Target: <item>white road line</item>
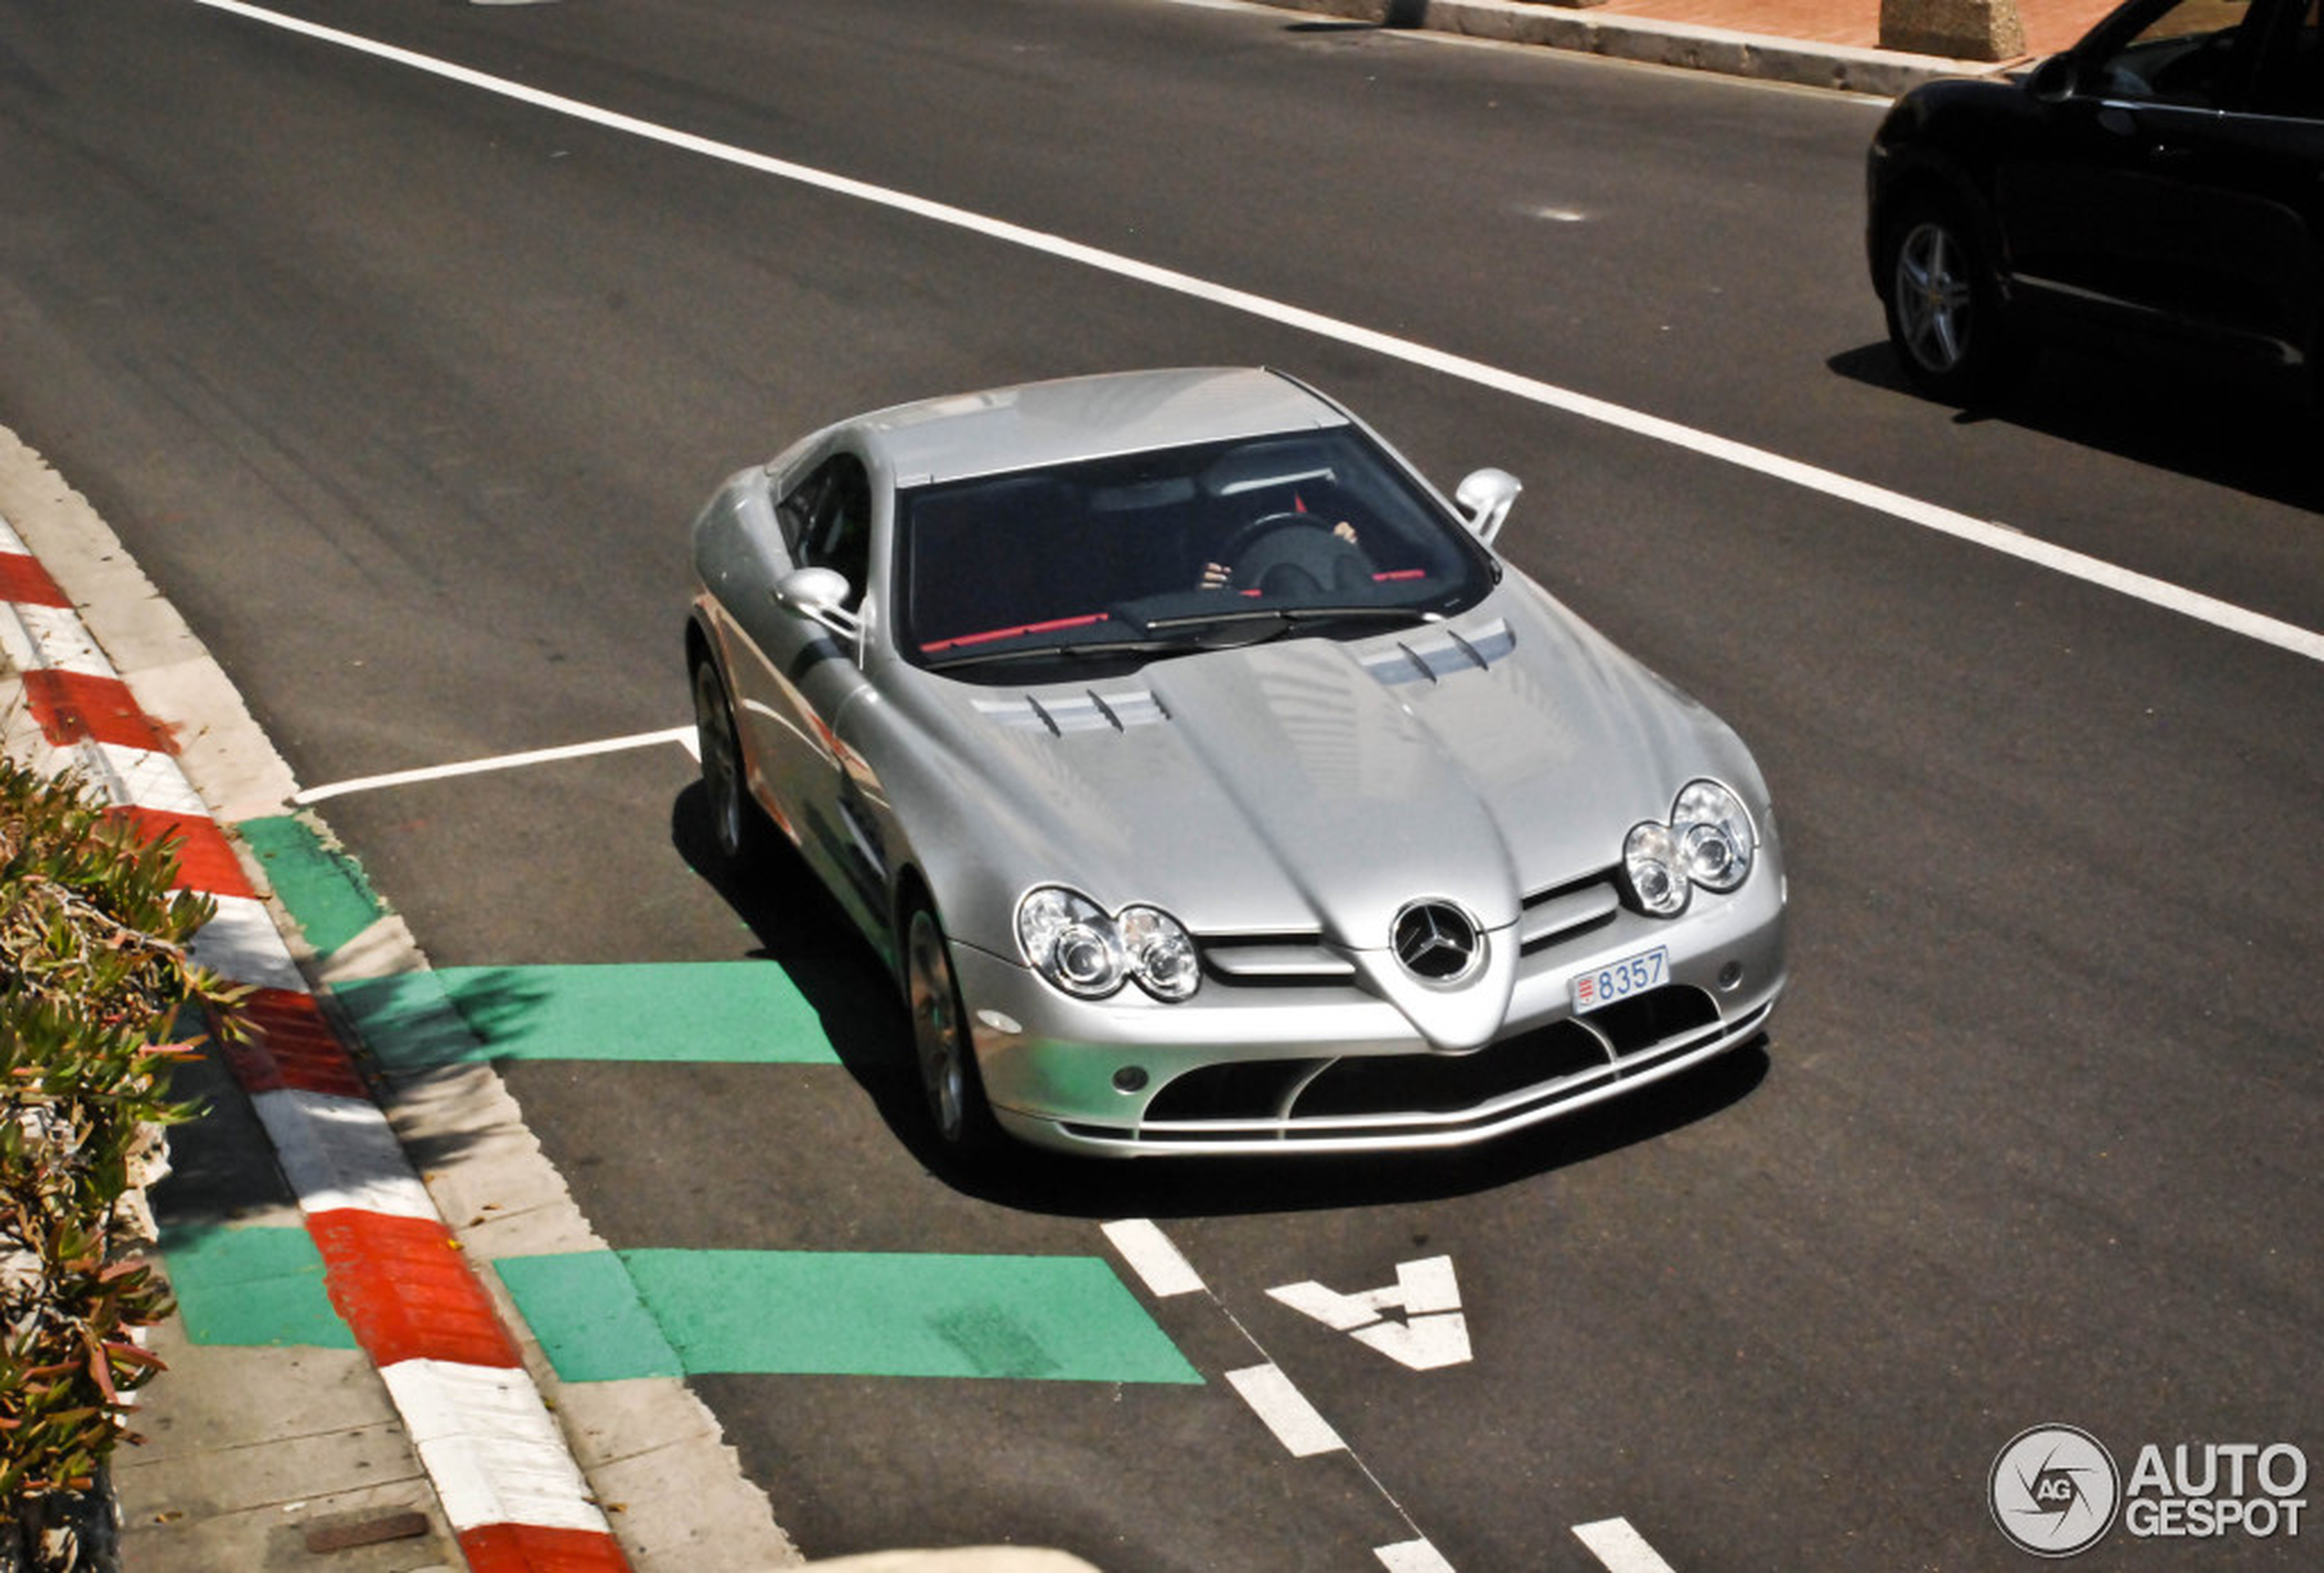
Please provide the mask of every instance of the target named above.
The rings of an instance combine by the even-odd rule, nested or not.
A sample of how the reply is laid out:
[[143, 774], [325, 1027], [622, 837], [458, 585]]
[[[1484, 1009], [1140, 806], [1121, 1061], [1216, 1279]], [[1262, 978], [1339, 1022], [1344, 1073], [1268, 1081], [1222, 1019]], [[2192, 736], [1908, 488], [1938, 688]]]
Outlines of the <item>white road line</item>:
[[1573, 1532], [1610, 1573], [1675, 1573], [1627, 1520], [1619, 1517], [1574, 1527]]
[[1337, 341], [1722, 461], [2046, 568], [2316, 661], [2324, 662], [2324, 635], [1953, 510], [1526, 376], [1254, 294], [997, 219], [711, 140], [411, 51], [233, 0], [193, 0], [203, 5], [369, 55], [593, 124], [979, 235]]
[[1102, 1232], [1157, 1298], [1165, 1298], [1206, 1289], [1204, 1281], [1185, 1256], [1151, 1220], [1133, 1219], [1107, 1223]]
[[1302, 1458], [1345, 1449], [1345, 1442], [1277, 1366], [1269, 1363], [1228, 1373], [1227, 1380], [1293, 1456]]
[[695, 728], [688, 726], [586, 743], [545, 749], [354, 779], [299, 792], [289, 801], [302, 806], [355, 792], [406, 785], [673, 743], [693, 750]]
[[1389, 1573], [1456, 1573], [1451, 1565], [1426, 1538], [1374, 1548], [1374, 1556]]

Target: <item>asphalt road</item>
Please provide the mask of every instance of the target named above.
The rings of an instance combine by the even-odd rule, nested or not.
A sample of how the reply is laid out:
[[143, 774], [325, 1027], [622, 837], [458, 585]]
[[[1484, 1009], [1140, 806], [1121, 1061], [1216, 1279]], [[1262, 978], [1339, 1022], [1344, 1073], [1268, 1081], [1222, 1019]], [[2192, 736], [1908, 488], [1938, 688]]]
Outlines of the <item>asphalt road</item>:
[[[1634, 410], [2039, 539], [2309, 630], [2324, 626], [2314, 415], [2241, 391], [2083, 364], [2051, 365], [2006, 410], [1971, 421], [1899, 390], [1860, 257], [1861, 157], [1877, 107], [1856, 101], [1157, 0], [668, 0], [488, 6], [294, 0], [273, 8], [651, 124], [1058, 237], [1611, 403], [1598, 419], [1307, 328], [182, 0], [0, 0], [0, 416], [85, 490], [233, 676], [307, 785], [682, 725], [683, 526], [721, 476], [834, 415], [918, 394], [1126, 365], [1269, 362], [1349, 399], [1443, 483], [1497, 462], [1530, 485], [1502, 544], [1573, 607], [1735, 723], [1774, 783], [1791, 858], [1794, 986], [1769, 1045], [1669, 1092], [1489, 1152], [1408, 1164], [1102, 1168], [1041, 1162], [970, 1180], [928, 1165], [897, 1084], [900, 1022], [834, 911], [781, 866], [746, 889], [708, 870], [688, 757], [670, 745], [334, 798], [323, 811], [440, 966], [778, 961], [813, 1004], [845, 1068], [522, 1061], [504, 1073], [598, 1232], [620, 1248], [1108, 1255], [1101, 1221], [1153, 1218], [1210, 1289], [1146, 1303], [1200, 1385], [738, 1374], [697, 1379], [786, 1527], [812, 1553], [1007, 1536], [1059, 1544], [1114, 1569], [1352, 1569], [1421, 1537], [1462, 1573], [1606, 1566], [1571, 1531], [1619, 1516], [1680, 1571], [2014, 1568], [1985, 1507], [1985, 1472], [2018, 1430], [2071, 1422], [2114, 1446], [2291, 1443], [2323, 1457], [2324, 1214], [2312, 1158], [2323, 1125], [2318, 661], [1641, 431]], [[1454, 1263], [1473, 1358], [1415, 1372], [1266, 1295], [1302, 1279], [1354, 1294], [1436, 1255]], [[2309, 1566], [2307, 1538], [2111, 1539], [2081, 1566], [2198, 1571]], [[1266, 1353], [1348, 1446], [1293, 1458], [1223, 1380]]]

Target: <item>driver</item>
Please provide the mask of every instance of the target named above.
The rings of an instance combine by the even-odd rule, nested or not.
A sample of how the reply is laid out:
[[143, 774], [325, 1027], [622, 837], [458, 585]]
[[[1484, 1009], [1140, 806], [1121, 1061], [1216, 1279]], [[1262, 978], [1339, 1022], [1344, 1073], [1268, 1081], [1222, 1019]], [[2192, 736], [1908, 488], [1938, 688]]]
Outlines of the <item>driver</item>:
[[[1197, 588], [1207, 590], [1220, 590], [1232, 587], [1232, 566], [1210, 560], [1202, 566]], [[1351, 523], [1342, 520], [1333, 526], [1331, 533], [1334, 537], [1353, 546], [1358, 544], [1358, 533]]]

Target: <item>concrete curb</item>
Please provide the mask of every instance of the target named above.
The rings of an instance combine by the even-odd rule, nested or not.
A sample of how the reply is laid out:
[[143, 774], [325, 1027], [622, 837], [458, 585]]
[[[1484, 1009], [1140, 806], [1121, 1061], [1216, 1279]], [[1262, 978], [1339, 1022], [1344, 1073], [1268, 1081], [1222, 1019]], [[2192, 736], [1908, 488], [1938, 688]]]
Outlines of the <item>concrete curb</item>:
[[1391, 27], [1456, 34], [1480, 39], [1539, 46], [1640, 63], [1695, 70], [1765, 81], [1888, 97], [1938, 78], [1996, 74], [2018, 67], [2021, 60], [1994, 64], [1792, 39], [1630, 16], [1609, 16], [1533, 0], [1253, 0], [1257, 4]]
[[197, 960], [231, 980], [252, 985], [253, 1041], [227, 1057], [274, 1143], [279, 1163], [327, 1265], [331, 1298], [382, 1374], [470, 1567], [479, 1573], [628, 1568], [628, 1564], [511, 1340], [337, 1034], [330, 1029], [229, 841], [175, 757], [169, 726], [149, 715], [81, 622], [71, 601], [3, 515], [0, 522], [0, 640], [50, 756], [37, 766], [78, 766], [124, 815], [154, 834], [183, 837], [178, 887], [211, 896], [219, 910], [192, 943]]

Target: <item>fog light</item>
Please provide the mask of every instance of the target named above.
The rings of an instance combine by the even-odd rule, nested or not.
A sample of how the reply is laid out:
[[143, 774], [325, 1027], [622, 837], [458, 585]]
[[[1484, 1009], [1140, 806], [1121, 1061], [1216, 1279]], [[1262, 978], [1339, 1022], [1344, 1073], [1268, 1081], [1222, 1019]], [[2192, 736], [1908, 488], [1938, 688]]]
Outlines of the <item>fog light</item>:
[[1143, 1090], [1148, 1083], [1148, 1074], [1143, 1068], [1135, 1066], [1125, 1066], [1116, 1070], [1112, 1079], [1114, 1088], [1122, 1094], [1135, 1094]]
[[1717, 976], [1716, 986], [1723, 992], [1729, 992], [1736, 988], [1742, 980], [1744, 969], [1739, 962], [1730, 961], [1722, 967]]

